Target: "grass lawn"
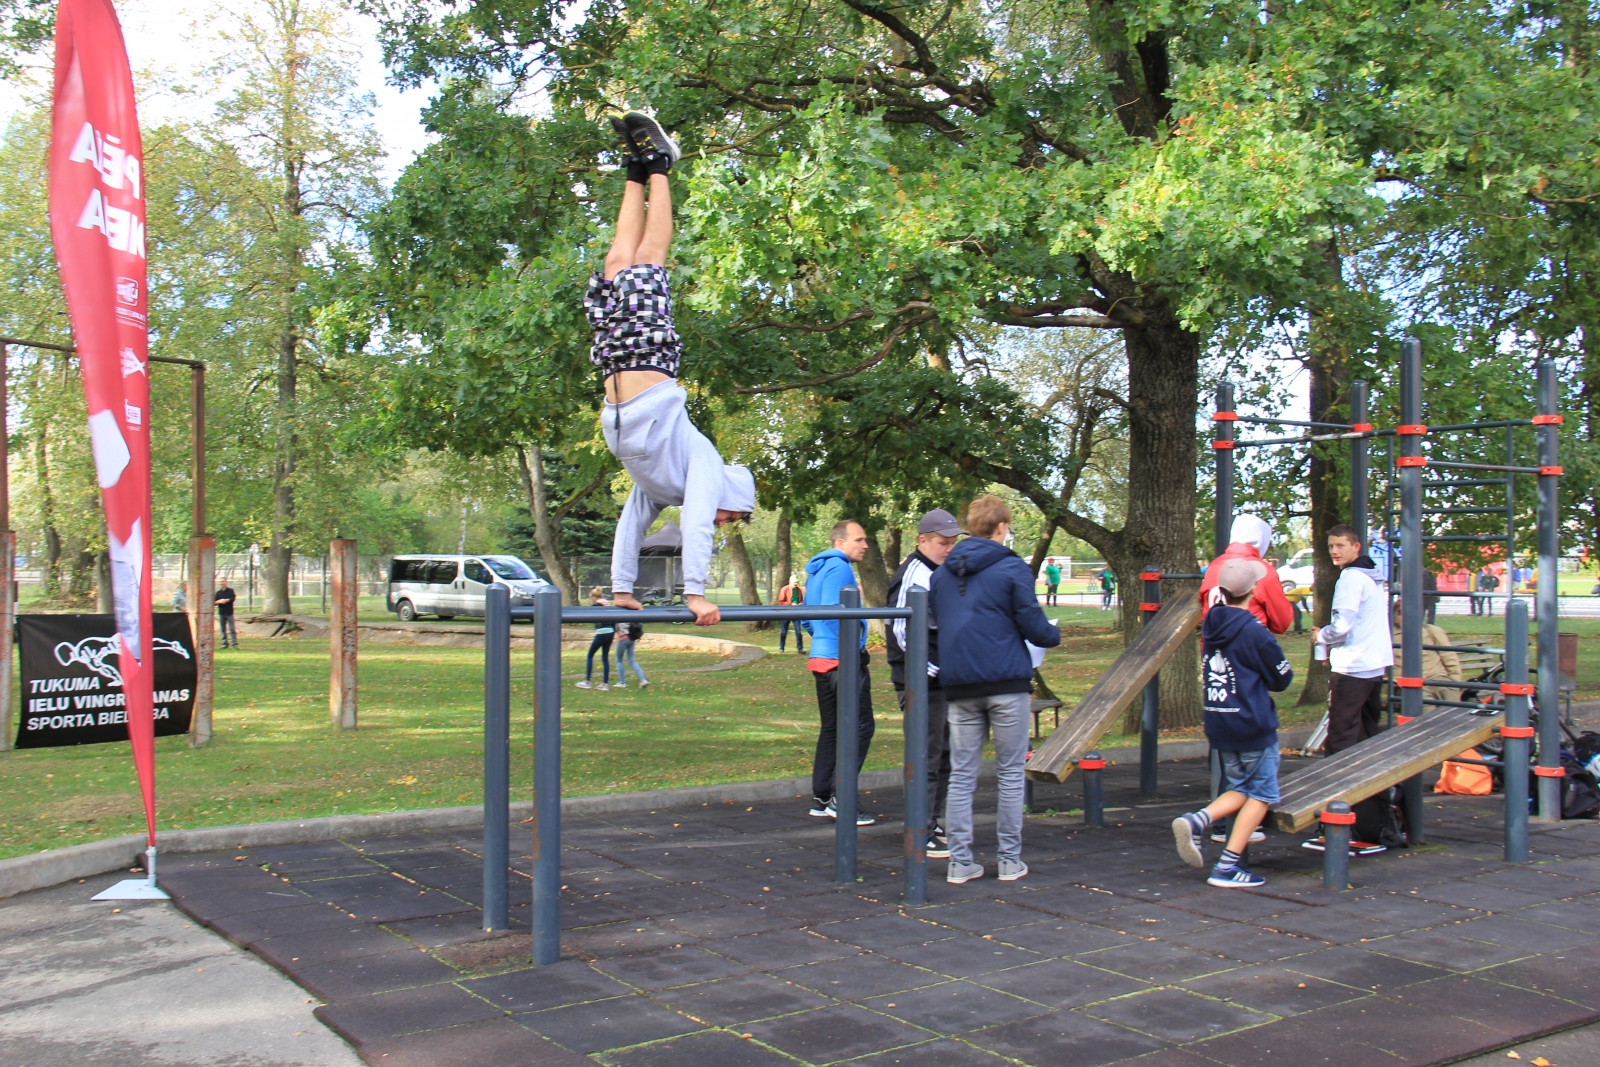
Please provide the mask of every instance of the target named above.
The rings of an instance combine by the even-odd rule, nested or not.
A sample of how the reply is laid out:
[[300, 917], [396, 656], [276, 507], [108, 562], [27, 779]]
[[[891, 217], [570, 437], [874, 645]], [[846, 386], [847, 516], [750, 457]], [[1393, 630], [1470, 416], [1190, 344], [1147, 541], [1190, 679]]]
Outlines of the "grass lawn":
[[[191, 750], [182, 736], [158, 740], [159, 827], [183, 828], [476, 803], [481, 797], [482, 651], [372, 644], [361, 648], [359, 731], [342, 735], [327, 726], [328, 645], [324, 639], [247, 640], [244, 650], [219, 653], [214, 742], [204, 750]], [[652, 683], [647, 690], [582, 691], [567, 684], [564, 700], [564, 785], [569, 796], [809, 774], [816, 727], [812, 678], [791, 650], [730, 672], [675, 673], [711, 661], [692, 653], [641, 653]], [[143, 822], [127, 746], [112, 744], [0, 753], [0, 857], [140, 831]], [[1085, 692], [1121, 648], [1107, 612], [1071, 607], [1050, 610], [1069, 629], [1066, 641], [1046, 660], [1045, 679], [1068, 702]], [[513, 796], [530, 797], [532, 653], [513, 653]], [[896, 767], [902, 754], [899, 718], [881, 654], [874, 655], [873, 675], [878, 731], [867, 767]], [[1600, 695], [1600, 620], [1563, 620], [1562, 630], [1581, 633], [1579, 697]], [[1501, 620], [1453, 616], [1441, 619], [1456, 636], [1493, 635]], [[722, 624], [709, 632], [776, 649], [776, 630], [747, 633], [742, 624]], [[1281, 701], [1285, 726], [1313, 720], [1321, 709], [1292, 707], [1298, 684]], [[1310, 641], [1291, 637], [1283, 643], [1298, 671], [1304, 671]], [[563, 653], [565, 673], [582, 673], [583, 654]], [[1107, 748], [1134, 742], [1114, 735], [1103, 742]]]

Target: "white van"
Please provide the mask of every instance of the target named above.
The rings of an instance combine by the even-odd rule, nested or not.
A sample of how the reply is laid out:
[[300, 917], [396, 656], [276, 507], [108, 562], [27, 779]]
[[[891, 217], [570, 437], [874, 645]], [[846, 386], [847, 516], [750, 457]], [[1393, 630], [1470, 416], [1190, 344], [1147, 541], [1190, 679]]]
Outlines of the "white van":
[[549, 585], [518, 557], [503, 555], [483, 555], [479, 556], [434, 554], [430, 555], [397, 555], [392, 559], [387, 594], [387, 607], [407, 623], [425, 614], [448, 620], [458, 615], [482, 617], [485, 613], [485, 595], [488, 587], [497, 584], [508, 587], [512, 607], [532, 607], [535, 593]]

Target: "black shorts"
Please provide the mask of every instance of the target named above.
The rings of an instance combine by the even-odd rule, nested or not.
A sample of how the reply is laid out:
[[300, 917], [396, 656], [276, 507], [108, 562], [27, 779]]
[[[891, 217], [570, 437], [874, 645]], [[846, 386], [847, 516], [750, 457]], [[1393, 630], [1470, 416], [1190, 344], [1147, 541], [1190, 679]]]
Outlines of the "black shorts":
[[608, 377], [621, 370], [656, 370], [676, 379], [681, 360], [681, 341], [674, 327], [667, 271], [657, 264], [636, 264], [621, 270], [608, 282], [599, 271], [592, 276], [583, 301], [586, 316], [594, 332], [591, 359]]

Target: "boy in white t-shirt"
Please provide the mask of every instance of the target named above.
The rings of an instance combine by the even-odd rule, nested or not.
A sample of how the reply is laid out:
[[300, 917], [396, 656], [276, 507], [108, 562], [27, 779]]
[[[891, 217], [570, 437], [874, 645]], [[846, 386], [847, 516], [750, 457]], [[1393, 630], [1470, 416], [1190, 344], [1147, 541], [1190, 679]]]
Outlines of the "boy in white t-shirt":
[[1377, 733], [1383, 713], [1383, 678], [1394, 661], [1385, 586], [1377, 579], [1374, 561], [1363, 553], [1360, 537], [1351, 526], [1340, 524], [1328, 530], [1328, 548], [1334, 563], [1341, 568], [1332, 603], [1332, 618], [1328, 626], [1313, 629], [1314, 657], [1331, 665], [1326, 753], [1331, 756]]

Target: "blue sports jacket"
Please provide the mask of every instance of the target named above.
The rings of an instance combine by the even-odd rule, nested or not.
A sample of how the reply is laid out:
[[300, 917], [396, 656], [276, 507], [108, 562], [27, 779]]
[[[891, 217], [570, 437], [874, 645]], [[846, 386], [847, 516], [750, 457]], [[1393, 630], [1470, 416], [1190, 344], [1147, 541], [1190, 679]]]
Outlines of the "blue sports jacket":
[[1033, 575], [1027, 564], [1014, 552], [987, 538], [971, 537], [957, 544], [941, 567], [934, 571], [930, 583], [931, 608], [940, 633], [940, 680], [948, 700], [1011, 693], [1030, 692], [1034, 667], [1024, 640], [1045, 648], [1060, 645], [1060, 630], [1049, 623], [1036, 598]]
[[1204, 656], [1204, 730], [1215, 748], [1232, 751], [1256, 751], [1277, 745], [1278, 716], [1270, 693], [1284, 691], [1293, 681], [1293, 670], [1274, 637], [1248, 610], [1220, 604], [1207, 610], [1202, 629]]
[[[807, 579], [805, 601], [808, 606], [835, 605], [841, 603], [840, 590], [857, 584], [849, 558], [839, 549], [828, 549], [813, 556], [806, 566]], [[835, 620], [812, 620], [807, 624], [813, 640], [810, 658], [838, 659], [838, 637], [839, 623]], [[866, 626], [861, 627], [861, 648], [866, 646]]]

